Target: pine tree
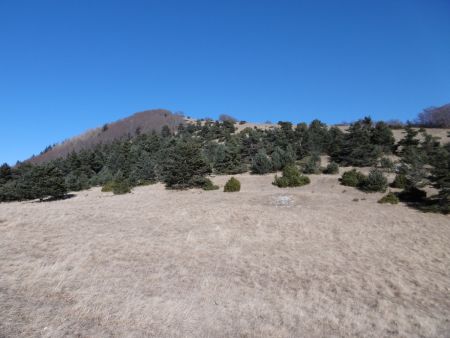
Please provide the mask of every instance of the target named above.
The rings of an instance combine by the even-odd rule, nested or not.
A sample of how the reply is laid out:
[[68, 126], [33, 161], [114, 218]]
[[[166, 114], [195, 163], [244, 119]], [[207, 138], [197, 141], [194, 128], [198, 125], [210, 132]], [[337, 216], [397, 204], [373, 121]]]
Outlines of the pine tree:
[[33, 166], [26, 168], [17, 183], [17, 195], [18, 199], [38, 199], [42, 200], [47, 197], [54, 198], [62, 198], [67, 193], [67, 189], [65, 185], [63, 174], [60, 169], [52, 164], [46, 164], [48, 165]]
[[78, 169], [71, 172], [67, 175], [65, 177], [65, 183], [68, 190], [73, 191], [79, 191], [90, 188], [89, 179], [89, 178], [82, 169]]
[[373, 125], [372, 121], [368, 116], [362, 120], [355, 122], [350, 126], [347, 134], [345, 134], [343, 145], [340, 151], [332, 156], [332, 160], [342, 165], [365, 166], [374, 166], [376, 163], [382, 152], [382, 148], [378, 145], [372, 144], [372, 137]]
[[294, 133], [294, 140], [296, 155], [296, 159], [301, 159], [307, 155], [307, 137], [308, 127], [306, 123], [299, 123], [296, 127]]
[[144, 151], [140, 155], [134, 164], [131, 169], [130, 178], [130, 182], [134, 185], [140, 185], [152, 183], [156, 182], [156, 176], [155, 169], [156, 163], [150, 154]]
[[327, 150], [329, 143], [329, 139], [328, 130], [326, 124], [322, 123], [320, 120], [316, 119], [311, 122], [307, 131], [306, 136], [306, 149], [309, 154], [315, 153], [319, 154], [323, 153]]
[[336, 126], [332, 126], [334, 127], [331, 127], [328, 133], [329, 139], [329, 143], [327, 149], [327, 154], [333, 158], [336, 158], [342, 150], [344, 143], [345, 136], [344, 132]]
[[198, 177], [202, 177], [211, 172], [211, 168], [202, 155], [200, 145], [192, 140], [180, 140], [167, 151], [166, 159], [162, 164], [162, 169], [163, 179], [166, 185], [166, 187], [176, 189], [183, 189], [197, 186], [196, 185], [196, 181]]
[[4, 164], [0, 166], [0, 185], [2, 185], [12, 179], [12, 171], [10, 166], [6, 163], [4, 163]]
[[375, 127], [372, 131], [371, 139], [373, 144], [379, 145], [384, 153], [391, 153], [394, 149], [395, 139], [391, 130], [386, 123], [381, 121], [376, 123]]
[[252, 164], [252, 173], [263, 175], [261, 174], [266, 174], [273, 171], [273, 166], [271, 161], [267, 155], [264, 149], [261, 149], [256, 155], [253, 159]]
[[224, 174], [236, 174], [244, 172], [246, 170], [245, 166], [241, 162], [240, 148], [238, 143], [233, 139], [223, 145], [219, 145], [217, 148], [216, 157], [214, 163], [214, 169], [217, 173]]
[[433, 166], [430, 179], [434, 187], [436, 187], [439, 191], [438, 196], [439, 210], [445, 213], [450, 213], [450, 144], [447, 144], [447, 149], [444, 147], [439, 147], [434, 154], [430, 161]]
[[273, 152], [271, 156], [273, 166], [273, 170], [278, 171], [278, 170], [282, 170], [286, 165], [295, 163], [295, 160], [296, 156], [294, 151], [291, 145], [288, 145], [287, 149], [285, 151], [279, 147], [275, 147]]
[[408, 185], [406, 189], [410, 188], [414, 188], [418, 189], [422, 188], [429, 183], [428, 176], [429, 176], [429, 172], [426, 166], [427, 162], [427, 157], [425, 153], [419, 147], [415, 146], [408, 146], [403, 149], [401, 162], [400, 173], [405, 175]]
[[271, 156], [272, 160], [273, 168], [273, 170], [277, 171], [281, 170], [284, 166], [284, 160], [283, 162], [284, 152], [280, 147], [276, 146]]
[[407, 125], [406, 125], [404, 129], [405, 131], [405, 135], [403, 139], [398, 142], [398, 146], [404, 148], [408, 147], [413, 146], [415, 147], [419, 145], [420, 141], [417, 137], [418, 133], [418, 131], [412, 128], [413, 127], [409, 124]]

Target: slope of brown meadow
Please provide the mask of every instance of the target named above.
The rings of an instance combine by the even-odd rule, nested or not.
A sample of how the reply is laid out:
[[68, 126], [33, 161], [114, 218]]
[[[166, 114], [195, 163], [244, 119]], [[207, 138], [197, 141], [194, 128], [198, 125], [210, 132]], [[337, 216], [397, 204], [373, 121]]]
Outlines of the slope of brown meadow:
[[[0, 205], [0, 337], [61, 337], [70, 336], [93, 337], [322, 337], [326, 336], [361, 337], [449, 337], [450, 326], [450, 216], [425, 214], [401, 204], [396, 206], [376, 204], [382, 194], [366, 194], [338, 184], [338, 175], [320, 176], [311, 175], [312, 183], [302, 188], [280, 189], [270, 185], [274, 176], [240, 175], [242, 192], [226, 194], [221, 191], [166, 191], [162, 185], [135, 188], [132, 194], [117, 197], [96, 188], [80, 193], [70, 199], [48, 203], [9, 203]], [[222, 187], [228, 177], [220, 176], [212, 179]]]

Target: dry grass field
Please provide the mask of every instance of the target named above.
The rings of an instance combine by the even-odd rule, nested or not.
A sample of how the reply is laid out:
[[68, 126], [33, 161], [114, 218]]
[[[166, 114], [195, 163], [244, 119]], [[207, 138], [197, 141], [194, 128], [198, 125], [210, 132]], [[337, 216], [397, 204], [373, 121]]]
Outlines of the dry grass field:
[[[338, 184], [338, 175], [311, 175], [311, 184], [302, 188], [280, 189], [271, 185], [273, 176], [239, 175], [243, 189], [238, 193], [224, 193], [220, 191], [167, 191], [161, 184], [134, 189], [132, 194], [117, 196], [95, 189], [79, 193], [71, 199], [46, 203], [29, 202], [0, 204], [0, 337], [9, 337], [278, 337], [450, 337], [450, 216], [425, 214], [403, 205], [381, 205], [376, 203], [382, 194], [366, 194]], [[228, 177], [220, 176], [212, 179], [222, 187]]]

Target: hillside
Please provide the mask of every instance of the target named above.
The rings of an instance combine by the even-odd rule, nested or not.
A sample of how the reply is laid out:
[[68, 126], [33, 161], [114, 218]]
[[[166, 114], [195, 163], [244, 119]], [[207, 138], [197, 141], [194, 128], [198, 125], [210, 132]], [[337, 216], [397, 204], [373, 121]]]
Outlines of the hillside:
[[[163, 126], [167, 125], [174, 132], [180, 124], [195, 124], [196, 120], [172, 113], [171, 111], [163, 109], [154, 109], [136, 113], [126, 118], [91, 129], [80, 135], [70, 138], [47, 149], [40, 154], [24, 161], [35, 164], [40, 164], [66, 156], [74, 151], [88, 150], [99, 144], [108, 144], [117, 139], [122, 139], [126, 137], [133, 137], [140, 133], [149, 133], [153, 131], [160, 131]], [[278, 124], [259, 123], [251, 122], [235, 123], [237, 133], [247, 128], [267, 130], [280, 128]], [[428, 134], [438, 138], [443, 143], [450, 142], [449, 128], [425, 128]], [[393, 134], [397, 142], [404, 137], [404, 129], [394, 129]], [[342, 131], [346, 132], [348, 126], [338, 126]]]
[[128, 117], [109, 124], [89, 130], [82, 134], [74, 137], [54, 146], [40, 155], [32, 157], [28, 161], [35, 164], [46, 162], [61, 157], [65, 156], [73, 151], [78, 151], [84, 149], [92, 149], [95, 145], [103, 143], [104, 144], [110, 143], [116, 139], [121, 139], [125, 137], [134, 136], [138, 133], [148, 133], [154, 131], [160, 131], [165, 124], [174, 131], [180, 123], [185, 123], [184, 117], [163, 109], [156, 109], [136, 113]]

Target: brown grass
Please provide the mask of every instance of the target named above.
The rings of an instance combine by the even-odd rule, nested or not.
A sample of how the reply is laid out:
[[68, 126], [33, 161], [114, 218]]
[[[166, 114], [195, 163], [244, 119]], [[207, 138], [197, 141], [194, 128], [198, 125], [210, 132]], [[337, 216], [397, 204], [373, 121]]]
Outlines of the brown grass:
[[[338, 184], [338, 175], [311, 176], [312, 184], [300, 188], [280, 189], [271, 185], [272, 176], [237, 175], [243, 189], [237, 194], [226, 194], [221, 191], [167, 191], [160, 185], [136, 188], [132, 194], [117, 197], [94, 188], [71, 199], [47, 203], [0, 203], [0, 337], [60, 337], [64, 336], [115, 337], [318, 337], [331, 336], [354, 337], [448, 337], [450, 330], [450, 217], [436, 214], [424, 214], [400, 204], [396, 206], [375, 203], [383, 194], [366, 194]], [[222, 187], [228, 177], [222, 176], [212, 179]]]

